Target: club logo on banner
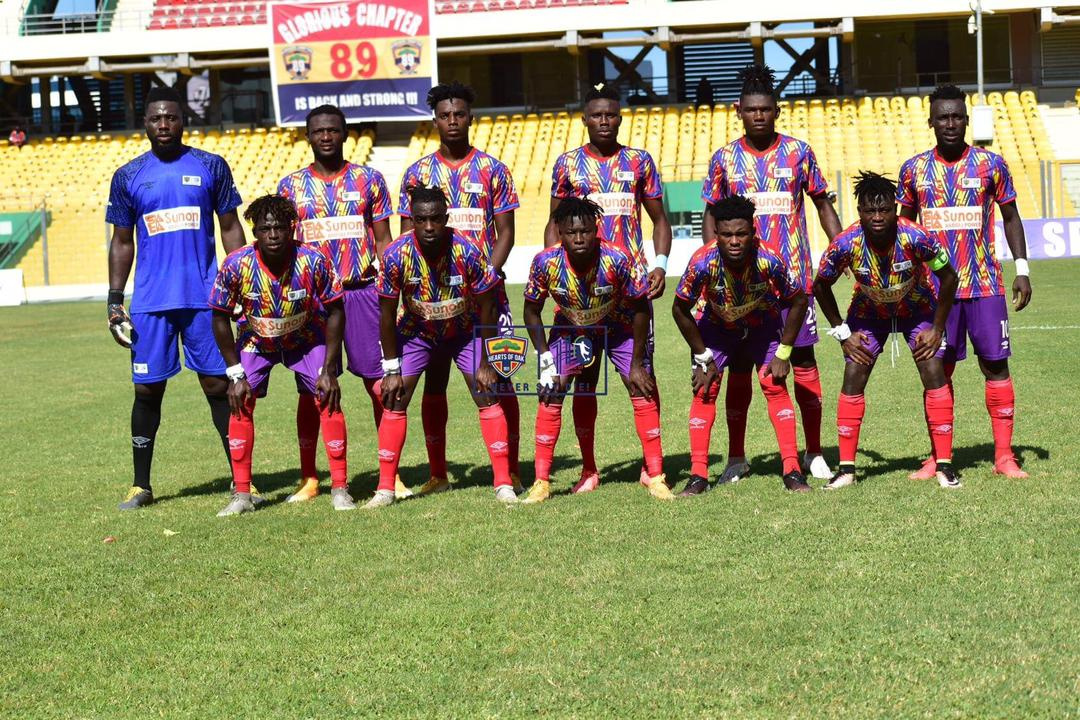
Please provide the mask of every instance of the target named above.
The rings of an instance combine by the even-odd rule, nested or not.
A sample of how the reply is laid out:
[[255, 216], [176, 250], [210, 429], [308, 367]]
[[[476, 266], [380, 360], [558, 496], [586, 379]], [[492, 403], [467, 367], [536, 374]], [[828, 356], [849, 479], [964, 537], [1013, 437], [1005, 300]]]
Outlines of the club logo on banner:
[[326, 103], [339, 107], [350, 123], [377, 120], [411, 120], [430, 116], [425, 100], [428, 92], [436, 82], [436, 45], [431, 30], [432, 0], [391, 0], [379, 3], [346, 0], [342, 2], [276, 2], [269, 5], [268, 13], [271, 36], [270, 58], [274, 105], [279, 126], [302, 126], [308, 111]]

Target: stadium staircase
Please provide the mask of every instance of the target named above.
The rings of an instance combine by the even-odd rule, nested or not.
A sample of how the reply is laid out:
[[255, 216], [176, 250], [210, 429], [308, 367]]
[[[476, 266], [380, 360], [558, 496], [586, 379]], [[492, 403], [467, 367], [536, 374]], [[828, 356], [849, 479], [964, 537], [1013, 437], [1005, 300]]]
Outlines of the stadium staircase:
[[145, 19], [150, 16], [154, 7], [154, 0], [117, 0], [114, 17], [111, 27], [111, 31], [138, 31], [144, 29]]
[[[19, 152], [0, 138], [0, 174], [23, 179], [28, 207], [13, 207], [0, 199], [0, 211], [28, 210], [44, 198], [54, 218], [49, 230], [50, 281], [54, 284], [104, 282], [106, 237], [103, 216], [112, 170], [148, 148], [142, 133], [35, 139]], [[928, 108], [924, 96], [783, 101], [778, 130], [810, 141], [830, 184], [840, 195], [839, 207], [842, 221], [849, 224], [855, 217], [851, 196], [851, 177], [860, 169], [875, 169], [895, 176], [903, 160], [932, 146], [934, 138], [926, 123]], [[514, 114], [478, 115], [471, 134], [474, 145], [504, 160], [512, 171], [522, 203], [517, 218], [517, 245], [530, 255], [541, 243], [550, 200], [550, 169], [559, 154], [586, 142], [585, 128], [576, 113], [546, 112]], [[687, 192], [705, 176], [712, 151], [742, 134], [742, 127], [731, 105], [718, 104], [712, 107], [675, 106], [626, 108], [619, 141], [646, 149], [655, 157], [665, 183], [684, 183]], [[991, 148], [1005, 157], [1012, 168], [1019, 193], [1018, 206], [1024, 218], [1042, 216], [1042, 163], [1057, 158], [1044, 118], [1057, 129], [1057, 115], [1040, 108], [1032, 91], [988, 94], [987, 100], [995, 109], [995, 141]], [[222, 154], [232, 166], [241, 195], [248, 200], [275, 189], [280, 176], [309, 162], [310, 152], [301, 132], [290, 129], [243, 129], [231, 130], [191, 130], [186, 137], [188, 144]], [[345, 152], [350, 161], [370, 163], [385, 173], [395, 206], [404, 167], [439, 146], [437, 133], [429, 121], [412, 126], [382, 124], [377, 145], [371, 132], [349, 138]], [[36, 243], [25, 252], [19, 266], [24, 269], [27, 286], [43, 282], [42, 259]], [[808, 220], [813, 245], [820, 250], [825, 242], [811, 205]], [[1060, 132], [1079, 138], [1080, 132], [1066, 128]], [[1062, 211], [1073, 214], [1076, 206], [1071, 201]], [[643, 218], [647, 238], [651, 230], [647, 218]]]
[[[1061, 108], [1042, 107], [1041, 112], [1055, 156], [1060, 164], [1061, 185], [1054, 190], [1056, 206], [1061, 208], [1061, 216], [1076, 217], [1080, 206], [1080, 106], [1069, 106]], [[1080, 100], [1080, 90], [1077, 98]]]

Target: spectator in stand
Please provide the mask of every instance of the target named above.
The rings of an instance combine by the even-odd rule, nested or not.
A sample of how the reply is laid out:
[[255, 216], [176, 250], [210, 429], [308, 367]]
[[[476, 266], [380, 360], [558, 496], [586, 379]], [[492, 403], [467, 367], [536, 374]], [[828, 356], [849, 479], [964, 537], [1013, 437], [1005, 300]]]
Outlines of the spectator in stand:
[[9, 143], [17, 148], [20, 148], [25, 144], [27, 139], [26, 132], [22, 129], [20, 125], [16, 125], [11, 132], [8, 139]]

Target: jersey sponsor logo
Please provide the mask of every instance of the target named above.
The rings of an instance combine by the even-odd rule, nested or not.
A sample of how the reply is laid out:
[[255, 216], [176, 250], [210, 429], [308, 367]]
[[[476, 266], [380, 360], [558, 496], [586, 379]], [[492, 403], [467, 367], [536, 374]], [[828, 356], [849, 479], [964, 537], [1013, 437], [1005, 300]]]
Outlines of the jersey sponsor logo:
[[636, 208], [635, 196], [631, 193], [615, 192], [602, 192], [588, 194], [588, 199], [598, 204], [602, 209], [605, 216], [629, 216], [633, 215]]
[[790, 215], [793, 211], [793, 196], [788, 192], [778, 191], [774, 192], [759, 192], [749, 193], [748, 197], [755, 203], [755, 216], [770, 215]]
[[789, 179], [793, 178], [793, 172], [792, 168], [782, 167], [773, 167], [772, 172], [773, 176], [778, 179]]
[[713, 300], [709, 300], [709, 304], [714, 313], [725, 321], [731, 323], [735, 322], [743, 318], [753, 311], [759, 306], [761, 298], [764, 297], [764, 292], [749, 302], [739, 305], [722, 305]]
[[446, 300], [433, 302], [421, 301], [410, 297], [406, 297], [405, 303], [409, 311], [425, 320], [439, 321], [448, 320], [461, 315], [467, 311], [469, 304], [466, 298], [453, 298]]
[[605, 318], [609, 315], [614, 306], [614, 300], [610, 300], [592, 308], [583, 308], [561, 307], [565, 315], [570, 319], [573, 324], [581, 326], [590, 326], [599, 324]]
[[149, 374], [149, 369], [147, 363], [132, 363], [133, 374], [137, 374], [142, 375]]
[[900, 272], [912, 269], [912, 261], [908, 260], [904, 260], [893, 264], [892, 267], [893, 272]]
[[301, 289], [289, 290], [287, 293], [287, 297], [289, 301], [295, 301], [303, 299], [308, 296], [306, 288], [299, 288]]
[[149, 236], [153, 236], [164, 233], [186, 230], [197, 230], [201, 228], [201, 209], [197, 206], [185, 206], [160, 210], [143, 215], [143, 220]]
[[182, 178], [182, 185], [189, 186], [201, 186], [201, 177], [199, 176], [184, 175]]
[[301, 225], [303, 238], [305, 242], [313, 243], [334, 240], [352, 239], [364, 237], [366, 230], [364, 216], [354, 215], [314, 218], [302, 221]]
[[963, 177], [961, 180], [961, 187], [965, 189], [981, 189], [983, 185], [982, 177]]
[[261, 317], [248, 314], [247, 319], [253, 331], [258, 335], [265, 338], [280, 337], [295, 332], [303, 327], [307, 322], [309, 315], [308, 310], [285, 318]]
[[983, 213], [981, 208], [977, 206], [944, 206], [946, 207], [926, 208], [922, 209], [922, 218], [924, 226], [929, 230], [934, 231], [981, 230], [983, 223]]
[[877, 288], [861, 284], [858, 285], [859, 290], [864, 294], [872, 301], [879, 304], [894, 304], [898, 302], [908, 295], [914, 286], [914, 277], [898, 285], [884, 288]]
[[468, 194], [482, 194], [484, 189], [482, 184], [477, 182], [462, 182], [462, 191]]
[[485, 214], [483, 210], [479, 208], [450, 208], [448, 211], [449, 220], [448, 225], [456, 229], [464, 231], [475, 232], [484, 230], [485, 224]]
[[633, 182], [635, 179], [635, 175], [633, 171], [616, 171], [616, 180], [619, 182]]
[[485, 339], [485, 348], [488, 361], [500, 376], [507, 379], [513, 376], [526, 362], [528, 347], [528, 339], [516, 336], [496, 337]]

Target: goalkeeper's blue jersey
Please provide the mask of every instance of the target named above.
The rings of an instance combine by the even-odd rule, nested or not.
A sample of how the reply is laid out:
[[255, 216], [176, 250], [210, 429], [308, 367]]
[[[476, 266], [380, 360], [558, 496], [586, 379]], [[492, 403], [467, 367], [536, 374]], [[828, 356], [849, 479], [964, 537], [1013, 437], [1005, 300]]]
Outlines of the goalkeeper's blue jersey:
[[120, 168], [113, 175], [106, 221], [116, 226], [134, 228], [136, 245], [135, 280], [129, 311], [143, 313], [185, 308], [205, 309], [217, 270], [213, 215], [229, 212], [242, 204], [229, 168], [223, 157], [185, 146], [178, 158], [165, 162], [149, 150]]

